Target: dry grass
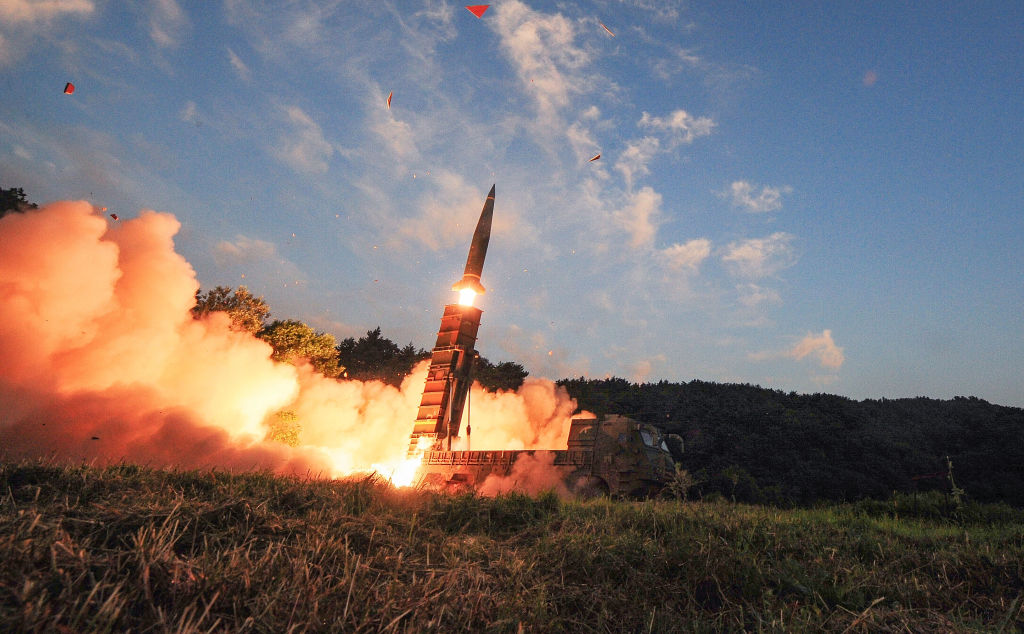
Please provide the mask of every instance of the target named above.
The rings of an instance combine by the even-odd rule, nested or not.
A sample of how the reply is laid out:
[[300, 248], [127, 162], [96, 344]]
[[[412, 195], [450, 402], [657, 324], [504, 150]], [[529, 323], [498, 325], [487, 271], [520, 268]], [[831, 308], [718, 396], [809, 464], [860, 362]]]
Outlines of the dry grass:
[[255, 474], [156, 471], [126, 465], [104, 469], [6, 463], [0, 473], [0, 631], [61, 632], [274, 632], [571, 631], [575, 632], [828, 631], [838, 632], [931, 631], [1015, 631], [1024, 627], [1024, 527], [1013, 513], [970, 524], [872, 515], [854, 507], [785, 511], [723, 503], [560, 501], [554, 496], [448, 497], [423, 492], [395, 490], [373, 478], [344, 481], [306, 481]]

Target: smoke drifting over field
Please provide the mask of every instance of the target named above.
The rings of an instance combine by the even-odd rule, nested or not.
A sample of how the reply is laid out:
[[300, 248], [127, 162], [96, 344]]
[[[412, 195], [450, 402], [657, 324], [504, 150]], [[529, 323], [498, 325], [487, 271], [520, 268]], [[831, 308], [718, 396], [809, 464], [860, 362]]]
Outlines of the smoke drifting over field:
[[[9, 459], [50, 458], [65, 462], [126, 462], [186, 468], [268, 469], [276, 472], [332, 476], [387, 467], [403, 462], [425, 377], [426, 363], [419, 365], [398, 390], [381, 382], [339, 381], [325, 378], [307, 367], [272, 362], [270, 345], [254, 337], [230, 330], [227, 314], [216, 313], [195, 321], [190, 312], [199, 285], [191, 265], [174, 250], [173, 238], [181, 224], [170, 214], [144, 211], [136, 218], [112, 223], [86, 202], [61, 202], [23, 213], [12, 213], [0, 219], [0, 442], [0, 454]], [[488, 394], [475, 387], [472, 396], [473, 445], [506, 448], [554, 447], [564, 442], [575, 402], [548, 380], [529, 380], [518, 393]], [[266, 439], [268, 422], [281, 410], [293, 410], [301, 427], [300, 446], [292, 448]]]

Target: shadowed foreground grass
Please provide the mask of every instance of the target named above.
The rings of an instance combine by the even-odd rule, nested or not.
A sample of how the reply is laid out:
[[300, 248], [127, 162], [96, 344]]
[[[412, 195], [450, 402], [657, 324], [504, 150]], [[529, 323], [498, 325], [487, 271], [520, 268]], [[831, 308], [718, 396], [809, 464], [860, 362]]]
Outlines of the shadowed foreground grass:
[[1005, 508], [991, 520], [953, 521], [904, 518], [863, 505], [787, 511], [726, 503], [559, 501], [554, 495], [483, 498], [396, 490], [373, 478], [344, 481], [306, 481], [255, 474], [156, 471], [127, 465], [105, 468], [0, 463], [0, 632], [331, 631], [662, 632], [747, 631], [1014, 631], [1024, 628], [1024, 528], [1020, 512]]

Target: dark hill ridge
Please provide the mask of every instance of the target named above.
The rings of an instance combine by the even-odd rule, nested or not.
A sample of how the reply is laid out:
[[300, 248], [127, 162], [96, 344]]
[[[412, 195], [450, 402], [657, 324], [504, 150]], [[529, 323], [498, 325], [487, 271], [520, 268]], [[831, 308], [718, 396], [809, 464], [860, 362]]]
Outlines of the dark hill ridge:
[[995, 405], [971, 396], [942, 400], [921, 397], [857, 401], [836, 395], [788, 393], [745, 384], [722, 384], [695, 380], [688, 383], [634, 383], [618, 378], [598, 380], [579, 378], [559, 381], [583, 408], [599, 414], [617, 412], [656, 424], [685, 438], [684, 468], [704, 482], [697, 489], [703, 496], [716, 492], [745, 501], [796, 504], [889, 497], [895, 491], [950, 490], [948, 455], [955, 483], [970, 498], [987, 502], [1001, 501], [1024, 507], [1024, 409]]

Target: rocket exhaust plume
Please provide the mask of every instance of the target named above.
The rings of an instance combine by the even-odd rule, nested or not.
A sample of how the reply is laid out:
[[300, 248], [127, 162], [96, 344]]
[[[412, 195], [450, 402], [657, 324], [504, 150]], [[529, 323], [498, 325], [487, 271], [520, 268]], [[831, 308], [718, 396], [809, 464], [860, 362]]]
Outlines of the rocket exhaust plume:
[[[277, 473], [334, 477], [375, 470], [389, 476], [403, 465], [428, 364], [420, 364], [398, 390], [382, 382], [327, 379], [302, 362], [296, 366], [273, 362], [269, 345], [251, 335], [231, 330], [227, 314], [215, 312], [198, 321], [190, 314], [199, 285], [191, 265], [174, 250], [173, 238], [181, 225], [171, 214], [148, 211], [113, 223], [87, 202], [61, 202], [0, 218], [0, 433], [0, 460], [49, 459], [61, 462], [108, 464], [124, 461], [158, 467], [269, 470]], [[516, 393], [474, 394], [474, 436], [487, 433], [515, 437], [526, 447], [567, 426], [574, 402], [550, 381], [534, 380]], [[268, 439], [269, 425], [280, 411], [293, 412], [300, 427], [298, 447], [291, 447]]]

